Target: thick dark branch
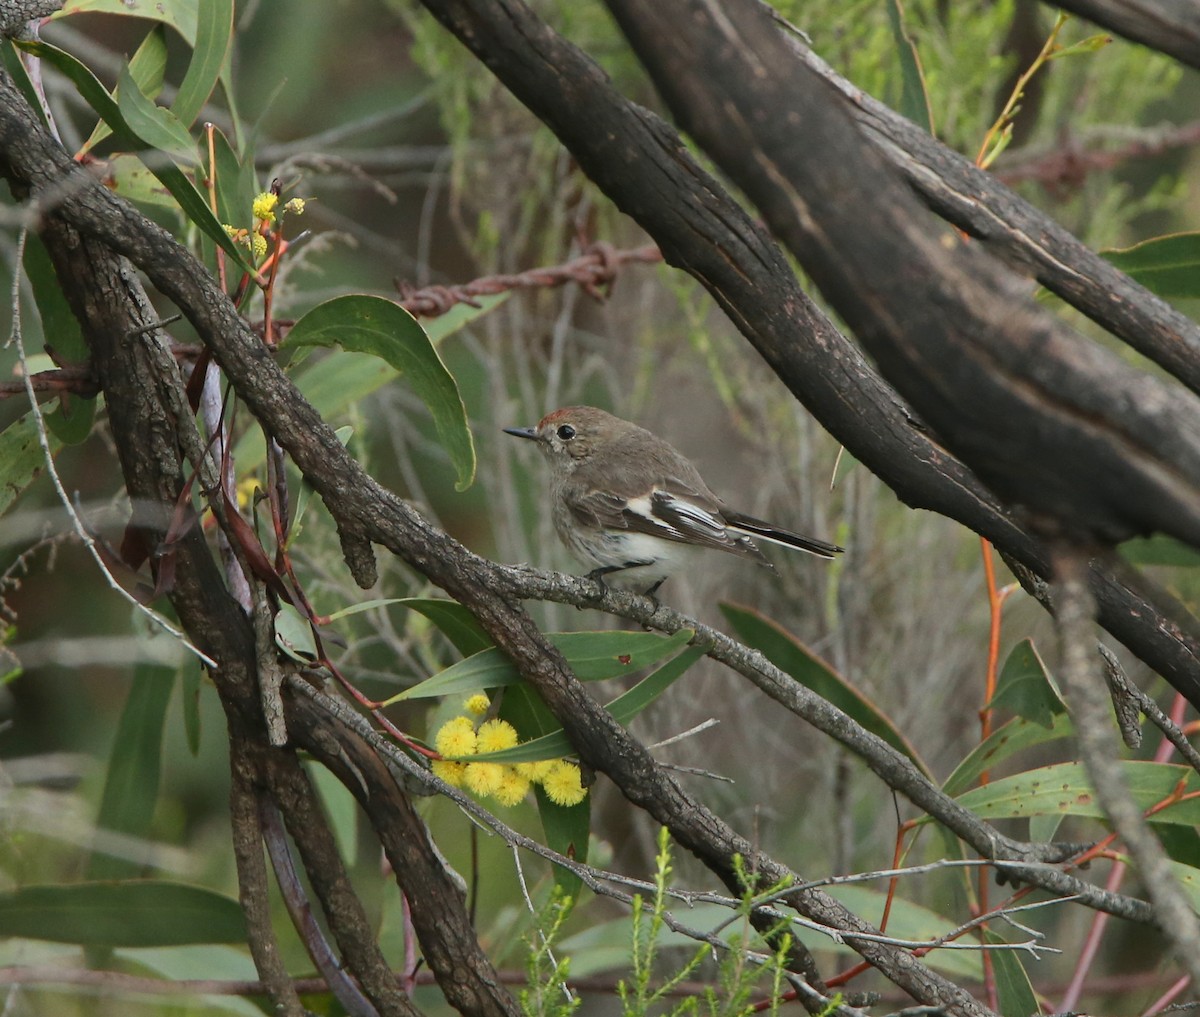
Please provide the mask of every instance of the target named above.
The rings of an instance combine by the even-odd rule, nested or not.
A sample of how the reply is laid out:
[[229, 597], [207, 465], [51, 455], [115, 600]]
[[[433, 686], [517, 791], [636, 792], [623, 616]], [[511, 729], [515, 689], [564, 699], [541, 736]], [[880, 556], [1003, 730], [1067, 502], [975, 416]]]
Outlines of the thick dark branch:
[[1052, 5], [1076, 14], [1127, 38], [1169, 55], [1195, 68], [1200, 68], [1200, 4], [1195, 0], [1046, 0]]
[[[494, 568], [424, 522], [401, 500], [378, 486], [347, 453], [332, 430], [302, 397], [201, 266], [174, 238], [74, 170], [68, 156], [44, 139], [19, 95], [0, 77], [0, 151], [8, 173], [38, 188], [75, 179], [79, 185], [54, 210], [106, 239], [117, 250], [133, 252], [155, 285], [185, 313], [249, 408], [291, 456], [326, 503], [346, 540], [382, 543], [470, 608], [488, 633], [537, 690], [567, 732], [585, 762], [612, 777], [629, 800], [648, 811], [737, 892], [742, 893], [734, 858], [740, 856], [763, 881], [803, 880], [749, 842], [693, 798], [659, 768], [649, 753], [586, 694], [557, 650], [539, 632]], [[960, 988], [913, 959], [907, 951], [878, 942], [853, 938], [855, 932], [873, 934], [876, 930], [819, 889], [798, 890], [788, 902], [806, 916], [842, 931], [848, 942], [885, 975], [919, 999], [963, 1017], [985, 1017], [990, 1013]], [[24, 108], [26, 129], [13, 131], [14, 114]], [[121, 431], [118, 442], [134, 442], [136, 433]], [[203, 627], [207, 619], [194, 615], [184, 622]], [[252, 639], [241, 660], [254, 662]]]
[[[548, 124], [612, 201], [639, 222], [659, 244], [669, 262], [687, 270], [702, 283], [794, 394], [839, 441], [911, 506], [927, 508], [963, 522], [1045, 577], [1050, 566], [1041, 545], [1020, 529], [967, 469], [916, 426], [900, 401], [805, 295], [776, 245], [690, 156], [673, 130], [649, 112], [621, 97], [595, 63], [514, 0], [426, 0], [426, 4], [531, 110]], [[1092, 574], [1102, 625], [1200, 707], [1200, 631], [1186, 611], [1131, 570], [1120, 577], [1100, 568]], [[996, 233], [1017, 234], [985, 207], [978, 208]], [[1029, 230], [1053, 241], [1063, 230], [1036, 221]], [[971, 193], [983, 193], [968, 174], [957, 182]], [[946, 153], [952, 170], [963, 168]], [[998, 186], [983, 173], [988, 188]]]
[[260, 747], [259, 763], [288, 829], [300, 853], [305, 870], [347, 966], [357, 977], [362, 989], [381, 1017], [419, 1017], [420, 1012], [403, 992], [381, 953], [361, 902], [352, 887], [332, 833], [309, 780], [291, 749]]
[[1042, 530], [1105, 543], [1159, 530], [1200, 547], [1200, 398], [1132, 368], [1104, 348], [1079, 336], [1033, 302], [1027, 286], [980, 249], [933, 219], [852, 123], [842, 100], [814, 74], [794, 60], [783, 31], [755, 0], [742, 0], [722, 15], [699, 1], [666, 6], [639, 0], [610, 0], [610, 6], [677, 117], [746, 192], [869, 350], [883, 373], [950, 447], [1009, 504], [1023, 507]]
[[902, 116], [837, 75], [794, 34], [786, 39], [794, 56], [847, 99], [847, 109], [866, 137], [902, 176], [932, 211], [984, 243], [989, 250], [1030, 274], [1046, 288], [1200, 394], [1200, 326], [1165, 301], [1129, 278], [1050, 218], [963, 157]]

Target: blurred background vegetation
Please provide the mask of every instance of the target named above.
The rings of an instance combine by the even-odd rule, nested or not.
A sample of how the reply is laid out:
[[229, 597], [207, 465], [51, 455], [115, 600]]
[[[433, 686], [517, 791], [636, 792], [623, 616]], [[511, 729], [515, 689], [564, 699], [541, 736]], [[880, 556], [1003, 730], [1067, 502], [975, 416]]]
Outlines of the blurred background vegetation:
[[[514, 293], [444, 341], [440, 351], [462, 390], [480, 458], [477, 484], [460, 494], [421, 403], [400, 383], [351, 404], [333, 424], [353, 426], [352, 449], [370, 471], [479, 554], [573, 571], [549, 524], [542, 462], [499, 429], [532, 424], [553, 407], [591, 402], [644, 424], [693, 457], [712, 486], [743, 510], [848, 547], [836, 564], [778, 553], [776, 576], [732, 558], [664, 589], [667, 603], [721, 626], [721, 600], [755, 607], [828, 660], [902, 729], [941, 780], [977, 742], [989, 619], [978, 538], [953, 522], [906, 507], [840, 449], [797, 404], [692, 280], [664, 267], [627, 266], [603, 304], [574, 287]], [[597, 240], [632, 248], [646, 239], [596, 192], [553, 138], [415, 3], [300, 0], [284, 5], [251, 1], [238, 5], [234, 77], [237, 108], [252, 129], [258, 179], [311, 199], [303, 224], [313, 235], [286, 265], [275, 314], [294, 318], [331, 295], [451, 282], [564, 262]], [[0, 540], [11, 675], [0, 691], [0, 884], [73, 881], [87, 870], [95, 846], [129, 856], [137, 867], [237, 894], [228, 830], [224, 723], [211, 688], [178, 686], [167, 713], [154, 824], [144, 844], [98, 842], [94, 822], [121, 711], [135, 670], [157, 665], [164, 681], [180, 665], [151, 660], [154, 645], [75, 542], [59, 539], [65, 519], [44, 476], [6, 517]], [[1120, 152], [1133, 141], [1154, 142], [1195, 114], [1197, 75], [1119, 39], [1097, 50], [1052, 62], [1034, 80], [1015, 119], [1014, 141], [993, 169], [1091, 245], [1108, 248], [1191, 227], [1198, 219], [1194, 148], [1180, 146], [1047, 180], [1036, 176], [1056, 152]], [[661, 750], [660, 759], [730, 778], [683, 777], [714, 809], [805, 874], [819, 875], [885, 867], [891, 860], [897, 813], [881, 786], [834, 746], [783, 718], [731, 674], [701, 664], [633, 726], [648, 744], [715, 717], [721, 724]], [[924, 65], [934, 129], [941, 140], [971, 156], [1053, 24], [1053, 11], [1025, 0], [906, 0], [904, 26]], [[900, 104], [900, 54], [888, 0], [797, 0], [777, 5], [844, 76], [891, 105]], [[498, 965], [520, 972], [529, 921], [506, 848], [485, 838], [446, 800], [427, 800], [422, 811], [457, 870], [474, 874], [478, 928]], [[372, 695], [398, 691], [454, 659], [426, 622], [383, 607], [345, 620], [340, 664]], [[543, 17], [598, 60], [625, 93], [654, 108], [658, 102], [604, 9], [592, 0], [539, 0]], [[1105, 941], [1091, 1006], [1127, 1011], [1149, 1001], [1156, 943], [1145, 929], [1115, 930]], [[79, 990], [21, 989], [8, 998], [5, 1014], [261, 1012], [247, 1000], [107, 1000]], [[86, 12], [48, 25], [42, 36], [78, 55], [108, 83], [148, 29], [147, 22]], [[594, 860], [634, 875], [652, 872], [656, 831], [601, 782], [593, 804]], [[58, 469], [111, 539], [120, 539], [119, 473], [102, 424], [85, 444], [62, 450]], [[363, 899], [375, 906], [389, 956], [400, 956], [399, 898], [343, 796], [327, 788]], [[329, 613], [363, 598], [345, 574], [329, 518], [313, 504], [296, 551], [318, 611]], [[212, 979], [254, 977], [244, 948], [121, 951], [125, 969]], [[607, 970], [629, 924], [609, 902], [585, 900], [567, 927], [575, 975]], [[1006, 603], [1001, 655], [1028, 637], [1053, 661], [1046, 616], [1019, 591]], [[77, 148], [95, 124], [68, 84], [47, 69], [46, 87], [67, 148]], [[1061, 985], [1072, 969], [1087, 915], [1046, 922], [1063, 956], [1036, 965], [1036, 984]], [[73, 948], [12, 940], [0, 945], [0, 964], [33, 964], [72, 954]], [[608, 620], [552, 605], [530, 605], [549, 630], [601, 627]], [[381, 557], [380, 597], [424, 593], [408, 570]], [[459, 708], [400, 707], [392, 719], [420, 735]], [[906, 892], [949, 913], [953, 880], [930, 877]], [[1195, 607], [1196, 571], [1168, 568], [1160, 578]], [[190, 746], [181, 708], [185, 695], [199, 696], [200, 738]], [[177, 81], [189, 54], [173, 37], [168, 79]], [[536, 834], [537, 816], [527, 804], [505, 817]], [[1163, 698], [1163, 684], [1131, 664], [1131, 677]], [[0, 402], [0, 426], [23, 412], [16, 397]], [[1081, 41], [1095, 29], [1072, 20], [1062, 40]], [[227, 111], [217, 95], [203, 117], [224, 125]], [[289, 939], [293, 972], [308, 970], [299, 945]], [[41, 342], [35, 313], [24, 322], [31, 349]], [[0, 349], [0, 376], [10, 377], [16, 354]], [[13, 271], [13, 234], [2, 232], [6, 269]], [[549, 874], [531, 862], [526, 877], [543, 888]], [[439, 1009], [435, 989], [422, 989], [421, 1008]], [[679, 857], [678, 882], [702, 876]], [[607, 994], [584, 995], [589, 1011], [603, 1009]], [[939, 849], [927, 838], [910, 859]]]

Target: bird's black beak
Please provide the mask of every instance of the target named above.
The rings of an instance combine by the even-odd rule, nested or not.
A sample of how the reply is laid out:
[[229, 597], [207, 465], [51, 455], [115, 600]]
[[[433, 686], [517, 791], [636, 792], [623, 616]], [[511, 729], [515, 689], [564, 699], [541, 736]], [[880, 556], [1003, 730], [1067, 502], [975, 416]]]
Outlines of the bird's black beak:
[[504, 432], [511, 435], [537, 441], [541, 440], [537, 432], [533, 427], [527, 428], [503, 428]]

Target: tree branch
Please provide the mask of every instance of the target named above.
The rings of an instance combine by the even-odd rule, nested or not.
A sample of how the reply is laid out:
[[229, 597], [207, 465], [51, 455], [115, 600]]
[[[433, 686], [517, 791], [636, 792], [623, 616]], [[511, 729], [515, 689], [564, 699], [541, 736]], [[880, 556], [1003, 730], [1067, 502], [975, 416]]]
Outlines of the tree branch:
[[1200, 5], [1194, 0], [1052, 0], [1051, 5], [1074, 13], [1127, 38], [1169, 55], [1193, 68], [1200, 68]]

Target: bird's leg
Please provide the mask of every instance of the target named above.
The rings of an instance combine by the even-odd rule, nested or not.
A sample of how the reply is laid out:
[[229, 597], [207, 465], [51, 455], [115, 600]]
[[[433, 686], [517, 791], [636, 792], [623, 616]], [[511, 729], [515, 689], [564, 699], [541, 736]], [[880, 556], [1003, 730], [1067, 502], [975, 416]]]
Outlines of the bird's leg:
[[585, 578], [598, 581], [605, 585], [603, 580], [604, 576], [629, 569], [648, 566], [654, 563], [650, 560], [631, 560], [618, 565], [603, 566], [592, 570], [586, 574]]

